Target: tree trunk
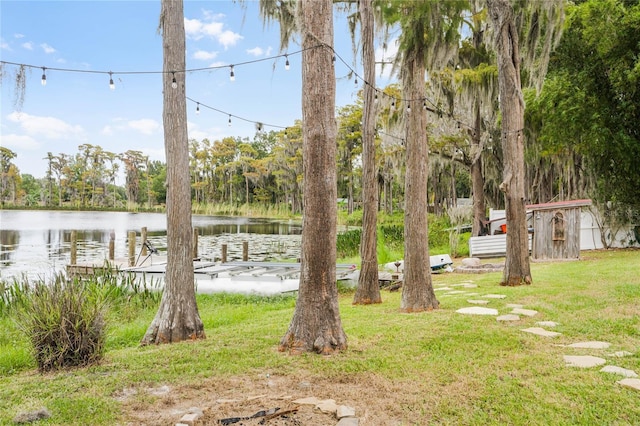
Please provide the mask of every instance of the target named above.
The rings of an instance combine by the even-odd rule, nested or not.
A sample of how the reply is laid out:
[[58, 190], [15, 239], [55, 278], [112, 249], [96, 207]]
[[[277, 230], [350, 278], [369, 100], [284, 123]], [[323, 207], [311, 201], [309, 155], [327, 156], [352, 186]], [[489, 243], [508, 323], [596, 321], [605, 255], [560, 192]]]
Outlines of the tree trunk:
[[484, 192], [484, 180], [482, 172], [482, 157], [481, 128], [481, 122], [479, 101], [477, 101], [475, 107], [475, 117], [474, 128], [471, 137], [472, 144], [471, 147], [471, 160], [470, 171], [472, 187], [473, 207], [472, 205], [473, 213], [472, 236], [479, 236], [483, 235], [485, 230], [486, 210]]
[[377, 222], [378, 190], [375, 157], [375, 63], [373, 39], [374, 35], [374, 28], [372, 0], [360, 0], [359, 5], [362, 39], [364, 78], [367, 83], [364, 87], [364, 100], [362, 120], [362, 182], [363, 215], [362, 222], [362, 230], [360, 247], [361, 267], [357, 290], [354, 296], [353, 304], [382, 303], [378, 278], [377, 239]]
[[[337, 128], [334, 114], [335, 104], [335, 73], [333, 60], [333, 21], [332, 0], [301, 0], [298, 4], [299, 20], [301, 24], [302, 54], [302, 89], [303, 143], [303, 222], [301, 271], [298, 297], [292, 320], [287, 331], [280, 344], [280, 350], [295, 354], [313, 351], [327, 355], [347, 348], [347, 339], [342, 327], [339, 311], [336, 277], [336, 239], [337, 205], [336, 149]], [[318, 49], [318, 44], [325, 45]]]
[[176, 342], [188, 339], [200, 339], [205, 337], [204, 328], [196, 305], [192, 251], [192, 228], [187, 121], [184, 72], [174, 74], [179, 83], [177, 88], [172, 88], [173, 70], [185, 70], [185, 39], [183, 5], [182, 0], [162, 0], [161, 21], [164, 54], [163, 69], [163, 86], [164, 98], [163, 119], [167, 168], [167, 251], [168, 255], [163, 294], [160, 306], [155, 317], [142, 340], [142, 344], [155, 344]]
[[[426, 112], [422, 107], [422, 103], [425, 98], [425, 49], [415, 48], [406, 52], [404, 63], [403, 97], [408, 103], [405, 108], [407, 118], [406, 137], [406, 159], [404, 232], [405, 246], [404, 269], [404, 281], [402, 289], [401, 310], [405, 312], [416, 312], [437, 309], [439, 304], [435, 296], [432, 284], [428, 243], [427, 204], [428, 149]], [[411, 107], [409, 112], [407, 107]]]
[[501, 285], [512, 286], [532, 283], [529, 260], [528, 235], [526, 219], [525, 192], [524, 137], [523, 133], [524, 121], [524, 102], [521, 89], [518, 35], [512, 7], [508, 0], [487, 0], [490, 18], [494, 27], [498, 65], [499, 95], [502, 117], [502, 134], [501, 138], [504, 161], [503, 182], [499, 185], [505, 196], [505, 205], [507, 228], [505, 269]]

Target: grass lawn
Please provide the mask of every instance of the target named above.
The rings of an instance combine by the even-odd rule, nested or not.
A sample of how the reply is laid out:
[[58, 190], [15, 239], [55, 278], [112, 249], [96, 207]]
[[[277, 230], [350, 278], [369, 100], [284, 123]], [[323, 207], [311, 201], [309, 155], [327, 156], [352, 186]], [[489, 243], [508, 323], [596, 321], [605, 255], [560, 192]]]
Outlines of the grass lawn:
[[[206, 410], [202, 424], [215, 424], [221, 417], [255, 412], [259, 409], [290, 405], [292, 399], [314, 395], [354, 407], [362, 425], [410, 425], [439, 424], [462, 425], [557, 425], [640, 425], [640, 391], [618, 385], [621, 376], [600, 372], [600, 367], [584, 369], [565, 366], [563, 355], [591, 355], [605, 358], [608, 364], [640, 372], [640, 250], [584, 252], [579, 262], [532, 263], [533, 286], [511, 288], [499, 287], [500, 274], [437, 274], [432, 277], [436, 289], [472, 281], [478, 288], [455, 288], [468, 293], [448, 294], [448, 290], [436, 290], [441, 309], [428, 313], [404, 314], [399, 312], [400, 294], [383, 291], [383, 304], [368, 306], [352, 306], [353, 291], [340, 295], [341, 317], [350, 348], [330, 358], [312, 354], [292, 356], [277, 352], [278, 341], [285, 333], [293, 313], [295, 297], [260, 298], [229, 295], [197, 296], [207, 340], [141, 348], [138, 344], [156, 312], [152, 309], [112, 313], [105, 358], [99, 366], [42, 374], [37, 372], [26, 341], [8, 318], [0, 319], [0, 424], [10, 424], [17, 413], [46, 407], [52, 416], [36, 424], [51, 425], [176, 424], [187, 407], [198, 406]], [[485, 299], [502, 315], [512, 311], [506, 304], [520, 304], [539, 313], [512, 323], [497, 322], [495, 317], [457, 314], [456, 310], [488, 294], [504, 294], [505, 299]], [[549, 329], [563, 334], [552, 339], [520, 331], [540, 321], [556, 321], [558, 325]], [[560, 346], [583, 341], [602, 341], [612, 343], [609, 349], [577, 349]], [[332, 417], [309, 415], [303, 424], [336, 424]], [[616, 359], [608, 354], [625, 350], [632, 355]]]

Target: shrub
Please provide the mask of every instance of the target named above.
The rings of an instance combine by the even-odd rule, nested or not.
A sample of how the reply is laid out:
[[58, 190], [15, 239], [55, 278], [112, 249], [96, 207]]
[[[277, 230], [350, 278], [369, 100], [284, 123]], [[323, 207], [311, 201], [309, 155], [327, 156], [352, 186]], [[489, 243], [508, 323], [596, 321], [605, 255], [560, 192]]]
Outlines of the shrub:
[[344, 232], [337, 234], [337, 256], [342, 258], [346, 257], [355, 256], [359, 254], [359, 250], [361, 237], [361, 229], [355, 229]]
[[51, 283], [41, 281], [34, 284], [22, 306], [17, 318], [19, 327], [29, 339], [39, 370], [44, 372], [65, 367], [93, 365], [103, 357], [106, 337], [106, 325], [104, 319], [106, 312], [105, 300], [78, 279], [68, 281], [63, 274], [59, 274]]

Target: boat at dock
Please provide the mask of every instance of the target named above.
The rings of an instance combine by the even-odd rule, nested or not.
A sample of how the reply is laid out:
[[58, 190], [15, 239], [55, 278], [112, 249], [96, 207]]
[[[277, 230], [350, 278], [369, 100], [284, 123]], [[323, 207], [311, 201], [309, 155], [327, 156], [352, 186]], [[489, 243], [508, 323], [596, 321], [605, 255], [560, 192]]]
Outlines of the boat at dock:
[[[225, 292], [266, 295], [273, 295], [298, 291], [299, 284], [301, 263], [240, 261], [220, 262], [197, 260], [194, 263], [194, 279], [197, 293], [214, 293]], [[137, 279], [144, 280], [154, 283], [163, 282], [167, 263], [158, 263], [119, 269], [120, 273], [130, 273], [135, 274]], [[336, 279], [351, 285], [357, 284], [357, 270], [355, 264], [336, 264]]]

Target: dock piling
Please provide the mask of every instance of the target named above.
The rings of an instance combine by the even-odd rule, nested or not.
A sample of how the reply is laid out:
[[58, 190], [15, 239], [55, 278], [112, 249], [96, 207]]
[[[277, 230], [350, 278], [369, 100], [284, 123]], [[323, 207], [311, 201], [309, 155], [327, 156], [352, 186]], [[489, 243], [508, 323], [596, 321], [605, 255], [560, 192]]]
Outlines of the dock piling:
[[135, 254], [136, 236], [136, 232], [134, 231], [129, 231], [128, 234], [128, 262], [130, 267], [135, 266]]
[[76, 229], [71, 231], [70, 242], [71, 246], [70, 263], [72, 265], [76, 265], [77, 263], [77, 233]]

